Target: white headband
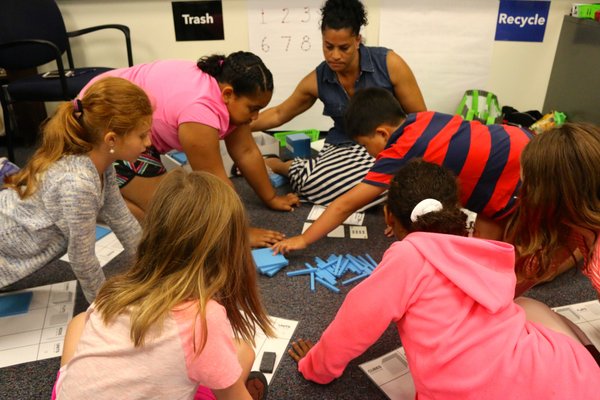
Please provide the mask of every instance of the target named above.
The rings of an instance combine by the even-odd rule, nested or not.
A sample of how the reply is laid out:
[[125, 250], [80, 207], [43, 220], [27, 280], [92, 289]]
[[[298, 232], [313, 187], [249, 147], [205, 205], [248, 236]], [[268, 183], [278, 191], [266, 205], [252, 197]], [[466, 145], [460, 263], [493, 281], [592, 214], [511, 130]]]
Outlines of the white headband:
[[431, 212], [436, 212], [442, 210], [443, 206], [441, 202], [435, 199], [428, 198], [419, 202], [413, 209], [410, 216], [411, 221], [414, 222], [421, 216]]

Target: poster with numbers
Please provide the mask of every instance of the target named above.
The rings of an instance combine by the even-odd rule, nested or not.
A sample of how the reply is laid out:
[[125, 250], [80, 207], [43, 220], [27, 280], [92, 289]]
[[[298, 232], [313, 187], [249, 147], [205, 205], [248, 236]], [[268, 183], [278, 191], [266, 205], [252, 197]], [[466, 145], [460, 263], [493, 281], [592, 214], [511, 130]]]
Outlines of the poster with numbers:
[[[320, 28], [320, 9], [324, 0], [281, 1], [265, 0], [248, 0], [249, 49], [261, 58], [272, 73], [274, 78], [274, 92], [273, 97], [268, 107], [277, 105], [290, 96], [299, 82], [323, 61], [321, 33]], [[330, 118], [322, 115], [323, 107], [321, 102], [317, 100], [313, 107], [284, 125], [279, 130], [319, 129], [325, 131], [329, 129], [333, 124]]]

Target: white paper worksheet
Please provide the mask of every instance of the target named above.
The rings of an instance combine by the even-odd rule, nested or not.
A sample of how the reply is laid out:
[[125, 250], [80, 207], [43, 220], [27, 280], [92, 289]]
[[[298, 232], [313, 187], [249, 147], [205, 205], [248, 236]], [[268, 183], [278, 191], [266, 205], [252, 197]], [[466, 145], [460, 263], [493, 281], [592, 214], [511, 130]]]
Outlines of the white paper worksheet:
[[[124, 250], [123, 247], [114, 233], [115, 232], [110, 231], [110, 232], [96, 241], [95, 249], [95, 253], [102, 267], [106, 266], [108, 263]], [[68, 254], [64, 254], [59, 260], [69, 262]]]
[[276, 352], [276, 357], [275, 364], [273, 369], [273, 373], [264, 373], [264, 374], [269, 384], [283, 356], [286, 356], [289, 343], [297, 326], [298, 321], [274, 317], [271, 316], [275, 330], [276, 338], [267, 338], [262, 330], [257, 330], [257, 333], [255, 337], [255, 360], [251, 370], [255, 371], [259, 371], [262, 356], [265, 351]]
[[26, 313], [4, 317], [0, 317], [0, 368], [32, 361], [62, 356], [63, 342], [67, 324], [72, 318], [76, 294], [77, 280], [65, 282], [32, 288], [16, 292], [2, 294], [7, 295], [22, 292], [33, 292], [33, 297]]
[[[347, 225], [362, 225], [364, 220], [365, 214], [361, 212], [355, 212], [348, 217], [343, 223]], [[308, 215], [307, 220], [315, 220], [319, 218], [322, 214], [325, 211], [326, 207], [318, 205], [314, 205]]]

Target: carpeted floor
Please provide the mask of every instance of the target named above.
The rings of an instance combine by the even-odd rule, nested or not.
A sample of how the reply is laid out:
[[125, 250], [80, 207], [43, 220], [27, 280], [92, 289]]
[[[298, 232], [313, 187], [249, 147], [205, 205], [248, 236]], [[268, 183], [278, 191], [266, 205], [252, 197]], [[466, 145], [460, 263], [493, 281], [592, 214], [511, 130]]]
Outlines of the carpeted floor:
[[[288, 277], [283, 270], [271, 278], [260, 275], [259, 283], [268, 312], [274, 316], [292, 319], [300, 321], [294, 337], [316, 340], [332, 319], [348, 291], [354, 284], [342, 289], [342, 293], [336, 294], [319, 285], [315, 293], [310, 292], [308, 276]], [[359, 370], [358, 364], [379, 356], [401, 345], [395, 327], [390, 327], [380, 339], [365, 353], [350, 364], [341, 378], [328, 385], [319, 385], [305, 381], [297, 371], [295, 362], [286, 355], [280, 364], [269, 389], [269, 399], [386, 399], [385, 395]], [[370, 237], [366, 240], [325, 238], [304, 251], [291, 254], [288, 258], [290, 262], [289, 270], [302, 268], [305, 262], [312, 262], [315, 256], [326, 258], [332, 253], [360, 255], [368, 253], [378, 262], [392, 240], [383, 236], [384, 225], [382, 211], [378, 209], [366, 212], [365, 222]], [[59, 366], [59, 358], [0, 368], [0, 399], [49, 399], [56, 372]], [[252, 225], [279, 230], [290, 236], [299, 234], [311, 207], [307, 204], [290, 213], [273, 212], [265, 208], [242, 178], [235, 178], [234, 182], [247, 207]], [[569, 272], [552, 282], [530, 290], [527, 295], [545, 302], [551, 307], [596, 299], [596, 295], [586, 278], [577, 272]], [[33, 275], [11, 286], [13, 290], [75, 279], [67, 263], [57, 260]], [[108, 276], [124, 270], [123, 261], [118, 257], [104, 269]], [[76, 313], [86, 310], [87, 304], [79, 289], [75, 309]]]

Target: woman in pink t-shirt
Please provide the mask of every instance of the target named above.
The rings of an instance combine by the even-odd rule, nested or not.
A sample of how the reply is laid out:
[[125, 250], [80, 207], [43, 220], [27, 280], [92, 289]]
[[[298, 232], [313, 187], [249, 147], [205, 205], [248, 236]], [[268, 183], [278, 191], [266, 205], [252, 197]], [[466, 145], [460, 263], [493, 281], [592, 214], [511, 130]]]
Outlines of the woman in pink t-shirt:
[[[255, 357], [251, 346], [258, 327], [271, 337], [273, 330], [260, 298], [247, 234], [247, 220], [242, 203], [234, 190], [210, 173], [173, 171], [161, 182], [146, 216], [136, 262], [127, 272], [109, 279], [100, 290], [95, 301], [86, 312], [74, 318], [67, 330], [59, 375], [53, 393], [60, 399], [142, 399], [153, 398], [176, 399], [212, 399], [217, 398], [266, 399], [266, 379], [258, 373], [249, 373]], [[250, 382], [248, 376], [257, 380]]]
[[405, 351], [418, 399], [466, 400], [471, 399], [501, 400], [508, 399], [572, 399], [585, 400], [598, 399], [598, 390], [594, 382], [600, 382], [600, 369], [594, 358], [599, 353], [576, 326], [541, 303], [531, 299], [513, 299], [516, 278], [514, 272], [514, 249], [509, 243], [466, 237], [466, 215], [461, 212], [456, 181], [452, 174], [440, 166], [416, 159], [400, 169], [392, 181], [385, 211], [386, 221], [400, 241], [393, 243], [372, 275], [349, 292], [334, 320], [325, 331], [317, 344], [302, 340], [293, 342], [290, 354], [298, 363], [298, 369], [306, 379], [325, 384], [340, 376], [350, 361], [361, 354], [379, 338], [392, 322], [396, 325]]
[[[108, 75], [122, 77], [136, 84], [146, 91], [154, 104], [153, 122], [151, 134], [152, 146], [135, 162], [120, 162], [115, 165], [119, 186], [129, 208], [138, 219], [142, 218], [165, 171], [159, 156], [173, 149], [185, 152], [188, 162], [192, 169], [210, 172], [234, 187], [224, 168], [218, 141], [223, 140], [232, 159], [256, 193], [267, 206], [275, 210], [291, 210], [299, 201], [295, 194], [278, 196], [269, 179], [262, 156], [251, 134], [250, 123], [257, 118], [259, 110], [265, 107], [271, 99], [273, 88], [272, 75], [260, 58], [252, 53], [240, 51], [227, 56], [214, 55], [201, 58], [198, 62], [186, 60], [160, 60], [127, 68], [109, 71], [99, 77]], [[250, 229], [252, 246], [266, 246], [284, 238], [279, 232], [260, 229]]]

